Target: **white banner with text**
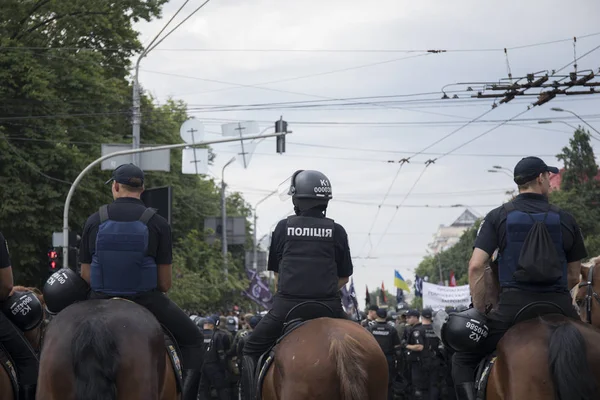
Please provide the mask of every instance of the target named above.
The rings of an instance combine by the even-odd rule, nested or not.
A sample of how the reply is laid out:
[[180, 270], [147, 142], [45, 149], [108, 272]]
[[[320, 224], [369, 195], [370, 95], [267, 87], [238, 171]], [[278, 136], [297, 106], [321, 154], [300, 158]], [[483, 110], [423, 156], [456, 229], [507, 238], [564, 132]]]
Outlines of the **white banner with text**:
[[444, 309], [447, 307], [453, 307], [464, 306], [468, 307], [471, 301], [469, 285], [457, 286], [452, 287], [439, 285], [423, 282], [423, 308], [430, 308], [434, 310]]

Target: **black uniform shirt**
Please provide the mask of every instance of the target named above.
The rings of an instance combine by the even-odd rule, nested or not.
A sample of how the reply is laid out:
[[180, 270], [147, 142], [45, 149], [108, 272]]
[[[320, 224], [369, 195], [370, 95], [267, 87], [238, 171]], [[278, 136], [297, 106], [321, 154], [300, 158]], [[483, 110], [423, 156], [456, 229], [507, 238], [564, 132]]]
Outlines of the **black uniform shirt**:
[[406, 330], [405, 331], [406, 338], [407, 344], [412, 345], [423, 345], [425, 351], [426, 339], [426, 334], [425, 329], [421, 323], [418, 323]]
[[[335, 256], [336, 260], [338, 277], [342, 278], [351, 276], [353, 273], [353, 266], [348, 241], [348, 237], [344, 228], [339, 224], [334, 222], [334, 230]], [[278, 273], [283, 253], [286, 234], [287, 218], [278, 223], [272, 235], [268, 261], [268, 270]], [[309, 217], [324, 218], [323, 214], [317, 210], [309, 210], [301, 213], [301, 216]]]
[[0, 269], [7, 268], [11, 266], [10, 253], [9, 255], [8, 245], [6, 240], [2, 233], [0, 231]]
[[[504, 208], [501, 206], [490, 211], [482, 222], [478, 232], [474, 247], [481, 249], [491, 256], [498, 247], [501, 253], [506, 245], [506, 222], [507, 214]], [[584, 243], [584, 240], [580, 229], [572, 215], [564, 210], [559, 211], [562, 228], [563, 247], [566, 257], [568, 263], [582, 260], [588, 256]], [[534, 193], [521, 193], [512, 201], [517, 209], [524, 212], [535, 213], [547, 212], [549, 209], [549, 204], [548, 200], [545, 196]]]
[[[156, 213], [148, 222], [149, 237], [148, 250], [148, 256], [153, 257], [158, 265], [172, 263], [172, 243], [170, 226], [165, 218]], [[134, 198], [118, 198], [113, 203], [108, 205], [108, 213], [109, 219], [117, 221], [134, 221], [139, 220], [146, 208], [141, 200]], [[80, 247], [80, 262], [83, 264], [91, 264], [93, 255], [95, 251], [97, 233], [100, 222], [99, 211], [89, 217], [84, 227]]]

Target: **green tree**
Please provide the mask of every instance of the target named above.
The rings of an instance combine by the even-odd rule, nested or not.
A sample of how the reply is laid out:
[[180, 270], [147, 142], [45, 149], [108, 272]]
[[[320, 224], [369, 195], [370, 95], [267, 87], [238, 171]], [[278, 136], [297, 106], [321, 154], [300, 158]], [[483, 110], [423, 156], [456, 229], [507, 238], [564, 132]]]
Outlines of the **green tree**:
[[593, 183], [595, 178], [598, 173], [598, 168], [590, 141], [590, 133], [582, 128], [580, 126], [574, 133], [573, 137], [569, 141], [569, 146], [563, 147], [562, 152], [556, 156], [558, 160], [563, 161], [566, 170], [562, 173], [561, 190], [579, 189], [585, 186], [589, 183]]
[[415, 271], [420, 276], [428, 276], [431, 282], [438, 282], [439, 278], [439, 271], [441, 267], [443, 279], [449, 280], [450, 271], [454, 271], [456, 281], [459, 286], [468, 282], [468, 263], [472, 254], [472, 250], [479, 226], [482, 221], [479, 220], [470, 228], [465, 231], [461, 236], [458, 242], [450, 248], [434, 256], [428, 256], [423, 259]]
[[[168, 0], [125, 0], [117, 2], [110, 0], [40, 0], [33, 2], [8, 0], [0, 2], [0, 93], [3, 110], [0, 122], [0, 228], [9, 241], [17, 284], [39, 285], [48, 277], [46, 253], [51, 244], [52, 232], [61, 230], [64, 202], [71, 183], [82, 169], [101, 154], [101, 143], [130, 143], [131, 86], [128, 81], [132, 56], [142, 49], [133, 23], [142, 20], [149, 21], [160, 16], [161, 7]], [[224, 286], [200, 286], [204, 279], [214, 279], [222, 264], [219, 244], [209, 245], [204, 242], [203, 224], [206, 217], [220, 215], [220, 189], [211, 178], [181, 174], [181, 151], [171, 151], [171, 172], [147, 172], [146, 187], [170, 185], [174, 190], [173, 221], [175, 279], [173, 296], [182, 304], [201, 307], [216, 306], [212, 301], [243, 302], [240, 289], [247, 281], [243, 272], [244, 246], [230, 246], [230, 278]], [[179, 125], [188, 118], [185, 102], [172, 100], [158, 107], [150, 96], [143, 94], [141, 136], [143, 144], [179, 143]], [[95, 167], [82, 181], [71, 202], [70, 229], [80, 233], [85, 220], [103, 204], [112, 201], [109, 188], [103, 184], [111, 173]], [[240, 194], [231, 194], [227, 201], [228, 215], [248, 217], [250, 209]]]

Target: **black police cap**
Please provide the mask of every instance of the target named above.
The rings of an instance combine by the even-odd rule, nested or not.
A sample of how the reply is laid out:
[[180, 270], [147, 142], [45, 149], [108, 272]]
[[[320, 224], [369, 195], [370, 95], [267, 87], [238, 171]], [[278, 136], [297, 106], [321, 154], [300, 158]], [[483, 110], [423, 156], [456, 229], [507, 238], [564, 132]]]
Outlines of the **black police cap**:
[[129, 164], [124, 164], [118, 167], [113, 171], [112, 176], [106, 183], [107, 184], [113, 181], [129, 186], [134, 187], [142, 187], [144, 183], [144, 172], [138, 167], [131, 163]]
[[514, 182], [519, 185], [521, 185], [531, 181], [538, 177], [541, 174], [545, 172], [551, 172], [555, 174], [560, 173], [557, 167], [551, 167], [547, 166], [545, 162], [539, 158], [531, 156], [532, 157], [526, 157], [520, 160], [517, 164], [514, 169]]

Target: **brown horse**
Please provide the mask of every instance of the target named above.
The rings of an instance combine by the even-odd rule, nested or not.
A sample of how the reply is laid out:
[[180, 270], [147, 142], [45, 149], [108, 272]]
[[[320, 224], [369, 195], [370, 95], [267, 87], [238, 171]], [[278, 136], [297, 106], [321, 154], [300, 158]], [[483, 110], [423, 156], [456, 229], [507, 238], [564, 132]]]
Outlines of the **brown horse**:
[[326, 318], [318, 318], [307, 322], [290, 333], [276, 346], [274, 360], [265, 376], [262, 392], [262, 400], [374, 400], [387, 400], [388, 368], [386, 359], [379, 345], [372, 335], [358, 323], [349, 320]]
[[583, 322], [587, 322], [600, 329], [600, 277], [597, 276], [600, 274], [600, 257], [596, 257], [591, 259], [589, 263], [582, 265], [581, 272], [581, 279], [574, 296], [574, 300], [580, 311], [580, 316]]
[[126, 300], [90, 300], [76, 303], [64, 309], [50, 322], [45, 337], [41, 357], [36, 400], [118, 400], [175, 400], [180, 398], [177, 389], [175, 373], [167, 352], [162, 328], [153, 315], [143, 307]]
[[[585, 323], [554, 314], [522, 322], [513, 327], [506, 333], [498, 344], [495, 363], [491, 370], [486, 393], [486, 400], [515, 399], [527, 398], [531, 400], [546, 399], [569, 399], [580, 400], [600, 398], [600, 330]], [[588, 315], [585, 305], [589, 304], [596, 326], [600, 328], [600, 307], [593, 308], [592, 304], [600, 300], [595, 292], [600, 292], [600, 279], [593, 284], [592, 279], [593, 268], [581, 268], [583, 277], [576, 295], [577, 303], [582, 311], [581, 318], [585, 321]], [[498, 287], [495, 281], [497, 274], [490, 274], [487, 288], [494, 290]]]
[[[46, 324], [44, 320], [42, 323], [35, 328], [27, 332], [24, 332], [24, 336], [30, 344], [36, 353], [39, 353], [44, 333], [44, 331]], [[14, 400], [14, 394], [13, 389], [9, 375], [4, 368], [0, 367], [0, 400]], [[22, 292], [24, 293], [29, 292], [34, 293], [42, 305], [45, 306], [42, 293], [36, 288], [20, 286], [14, 286], [10, 294], [11, 296], [16, 292]]]

